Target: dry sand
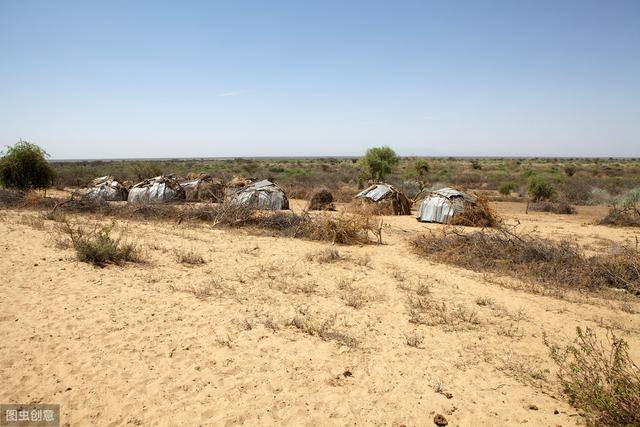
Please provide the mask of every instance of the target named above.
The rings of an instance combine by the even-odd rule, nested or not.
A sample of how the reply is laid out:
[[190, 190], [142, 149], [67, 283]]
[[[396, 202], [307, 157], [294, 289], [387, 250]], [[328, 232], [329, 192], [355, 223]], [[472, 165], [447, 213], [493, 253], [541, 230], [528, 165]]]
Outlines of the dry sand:
[[[324, 264], [307, 258], [330, 244], [212, 229], [203, 224], [176, 224], [145, 222], [117, 223], [144, 251], [146, 263], [100, 269], [76, 261], [74, 251], [57, 247], [53, 222], [32, 211], [0, 210], [0, 332], [0, 402], [60, 403], [64, 425], [232, 425], [236, 424], [343, 425], [348, 424], [433, 425], [434, 414], [443, 414], [451, 425], [575, 425], [584, 421], [557, 393], [554, 371], [542, 338], [544, 332], [555, 342], [567, 342], [575, 336], [575, 326], [589, 326], [602, 333], [609, 326], [629, 342], [634, 360], [640, 360], [640, 305], [636, 300], [624, 301], [568, 294], [563, 297], [530, 293], [521, 282], [425, 261], [412, 253], [407, 242], [416, 232], [442, 227], [417, 223], [412, 217], [385, 217], [384, 246], [335, 247], [346, 259]], [[579, 215], [563, 216], [544, 213], [523, 214], [524, 204], [497, 203], [500, 213], [512, 222], [550, 237], [570, 237], [594, 252], [609, 242], [636, 238], [640, 231], [591, 225], [605, 208], [579, 208]], [[429, 286], [429, 299], [444, 304], [457, 320], [435, 326], [410, 324], [407, 299]], [[203, 265], [187, 266], [177, 262], [174, 253], [192, 249], [207, 260]], [[302, 327], [325, 328], [322, 338], [289, 324], [295, 318]], [[418, 348], [405, 344], [412, 337], [424, 338]], [[87, 216], [74, 218], [91, 225]]]

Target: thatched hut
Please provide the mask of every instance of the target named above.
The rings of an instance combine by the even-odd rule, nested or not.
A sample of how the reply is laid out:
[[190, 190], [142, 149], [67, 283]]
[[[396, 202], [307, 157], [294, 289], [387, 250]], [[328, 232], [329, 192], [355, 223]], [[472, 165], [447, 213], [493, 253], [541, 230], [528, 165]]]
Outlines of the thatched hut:
[[384, 183], [380, 183], [372, 185], [355, 196], [358, 199], [375, 205], [376, 211], [381, 214], [400, 215], [407, 215], [411, 214], [411, 210], [412, 202], [408, 199], [404, 193], [392, 185]]
[[128, 190], [112, 176], [104, 176], [92, 180], [88, 185], [88, 190], [84, 193], [83, 197], [90, 200], [99, 202], [112, 201], [126, 201], [128, 196]]
[[177, 180], [170, 176], [160, 176], [148, 179], [136, 184], [131, 188], [127, 199], [129, 203], [143, 204], [162, 203], [185, 200], [185, 191]]
[[189, 174], [186, 180], [180, 181], [180, 185], [184, 189], [186, 201], [196, 201], [223, 202], [225, 194], [224, 191], [224, 186], [220, 180], [212, 178], [209, 174]]
[[257, 209], [268, 210], [284, 210], [289, 209], [289, 202], [283, 190], [273, 183], [267, 180], [264, 180], [252, 183], [235, 194], [232, 199], [232, 203], [247, 205]]
[[334, 202], [333, 196], [329, 190], [324, 188], [314, 193], [309, 202], [308, 210], [335, 210]]

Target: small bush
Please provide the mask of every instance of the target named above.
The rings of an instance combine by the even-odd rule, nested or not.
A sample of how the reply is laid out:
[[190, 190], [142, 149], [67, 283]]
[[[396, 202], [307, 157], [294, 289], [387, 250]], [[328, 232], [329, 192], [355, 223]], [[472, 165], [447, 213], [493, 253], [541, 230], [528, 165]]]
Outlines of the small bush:
[[555, 194], [555, 190], [552, 185], [548, 183], [545, 179], [537, 175], [533, 175], [529, 180], [528, 191], [534, 202], [551, 198]]
[[640, 227], [640, 211], [636, 209], [626, 209], [612, 206], [609, 211], [605, 217], [598, 221], [598, 225], [608, 225], [624, 227]]
[[629, 358], [627, 342], [610, 333], [606, 345], [599, 341], [592, 330], [577, 328], [577, 336], [574, 343], [563, 348], [548, 343], [545, 336], [545, 344], [549, 347], [551, 358], [559, 367], [558, 376], [564, 393], [573, 406], [585, 412], [592, 425], [623, 426], [640, 425], [640, 368]]
[[499, 190], [500, 194], [507, 196], [511, 194], [512, 192], [516, 191], [518, 187], [515, 183], [511, 182], [507, 182], [500, 185]]
[[61, 231], [69, 237], [80, 261], [90, 263], [102, 267], [108, 264], [115, 264], [120, 265], [126, 262], [141, 262], [136, 246], [122, 241], [122, 236], [115, 238], [111, 237], [113, 226], [96, 229], [88, 231], [80, 227], [74, 227], [68, 222], [64, 222], [61, 226]]
[[12, 147], [8, 147], [7, 151], [0, 159], [0, 184], [8, 188], [14, 188], [22, 190], [47, 188], [52, 184], [56, 176], [56, 172], [47, 160], [48, 154], [42, 149], [36, 145], [21, 140]]
[[345, 258], [335, 249], [325, 249], [320, 251], [312, 253], [307, 254], [306, 259], [309, 261], [315, 261], [319, 263], [331, 263], [343, 260]]
[[181, 249], [174, 252], [175, 257], [177, 262], [184, 264], [192, 265], [196, 265], [205, 264], [205, 261], [203, 257], [192, 249], [188, 250]]
[[25, 203], [25, 192], [17, 190], [0, 189], [0, 207], [12, 207], [23, 206]]
[[545, 200], [529, 204], [529, 210], [543, 212], [549, 212], [559, 214], [576, 214], [576, 209], [565, 200], [556, 200], [552, 201]]

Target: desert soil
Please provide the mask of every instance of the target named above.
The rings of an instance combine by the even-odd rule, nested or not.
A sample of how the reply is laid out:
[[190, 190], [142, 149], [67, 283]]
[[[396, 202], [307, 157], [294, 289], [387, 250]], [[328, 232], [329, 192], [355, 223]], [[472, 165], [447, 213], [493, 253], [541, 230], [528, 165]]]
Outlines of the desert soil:
[[[574, 339], [576, 326], [590, 326], [604, 337], [608, 327], [629, 341], [632, 358], [640, 361], [640, 303], [631, 297], [610, 298], [567, 292], [544, 292], [511, 278], [483, 274], [423, 260], [412, 252], [408, 240], [419, 233], [442, 226], [421, 224], [412, 217], [385, 217], [384, 245], [347, 246], [215, 229], [201, 223], [117, 222], [117, 228], [143, 250], [145, 263], [99, 268], [77, 261], [73, 250], [59, 246], [56, 223], [28, 210], [0, 210], [0, 334], [0, 402], [60, 403], [63, 425], [231, 425], [235, 424], [340, 425], [350, 424], [432, 425], [436, 413], [445, 416], [450, 425], [572, 425], [584, 423], [583, 418], [563, 400], [556, 387], [555, 372], [542, 338], [545, 333], [552, 342], [567, 343]], [[594, 253], [611, 243], [639, 238], [640, 231], [592, 225], [606, 207], [581, 207], [577, 215], [565, 216], [543, 213], [524, 214], [524, 204], [496, 203], [497, 211], [510, 222], [548, 237], [573, 239]], [[433, 326], [411, 324], [407, 300], [425, 299], [447, 315]], [[195, 251], [205, 259], [205, 264], [190, 266], [177, 262], [175, 252]], [[337, 249], [344, 259], [321, 264], [317, 253], [328, 248]], [[69, 217], [89, 226], [99, 220], [88, 216]]]

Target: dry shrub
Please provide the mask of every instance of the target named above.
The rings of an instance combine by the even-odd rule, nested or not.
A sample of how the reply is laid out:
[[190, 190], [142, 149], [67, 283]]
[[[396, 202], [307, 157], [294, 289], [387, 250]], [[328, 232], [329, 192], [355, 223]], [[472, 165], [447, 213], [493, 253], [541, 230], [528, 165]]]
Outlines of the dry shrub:
[[598, 222], [599, 225], [608, 225], [626, 227], [636, 227], [640, 226], [640, 209], [636, 207], [622, 207], [612, 206], [607, 215]]
[[120, 265], [126, 262], [141, 262], [137, 248], [134, 244], [127, 243], [122, 240], [122, 234], [116, 238], [110, 236], [114, 226], [94, 228], [90, 230], [74, 226], [67, 222], [63, 222], [60, 227], [60, 231], [69, 237], [71, 243], [75, 250], [80, 261], [90, 263], [102, 267], [108, 264], [115, 264]]
[[335, 210], [333, 195], [331, 193], [328, 189], [324, 188], [314, 193], [310, 200], [308, 207], [309, 210]]
[[0, 189], [0, 207], [8, 208], [13, 207], [24, 206], [25, 202], [25, 192], [17, 190], [5, 189]]
[[464, 210], [461, 212], [454, 215], [452, 222], [453, 225], [467, 226], [472, 227], [496, 227], [501, 223], [501, 219], [490, 205], [486, 196], [482, 195], [477, 197], [475, 203], [465, 203]]
[[196, 265], [205, 264], [206, 262], [202, 256], [193, 249], [188, 250], [181, 249], [173, 251], [177, 262], [184, 264], [192, 265]]
[[183, 216], [211, 222], [216, 226], [227, 227], [250, 227], [261, 230], [273, 231], [282, 236], [301, 238], [344, 244], [362, 244], [370, 242], [369, 231], [375, 235], [379, 231], [376, 227], [375, 217], [368, 214], [355, 214], [341, 213], [333, 215], [329, 213], [310, 214], [306, 212], [299, 214], [288, 211], [261, 211], [249, 206], [230, 202], [226, 202], [219, 205], [185, 212]]
[[557, 214], [576, 214], [576, 209], [564, 199], [549, 201], [551, 200], [545, 200], [529, 204], [529, 210], [533, 211], [544, 212], [549, 212]]
[[621, 426], [640, 425], [640, 368], [630, 359], [627, 342], [610, 333], [607, 342], [603, 344], [591, 329], [577, 328], [577, 337], [573, 343], [562, 348], [556, 345], [549, 344], [545, 336], [545, 343], [550, 350], [551, 357], [558, 366], [558, 377], [563, 390], [570, 403], [584, 412], [592, 425]]
[[586, 257], [577, 245], [566, 240], [557, 241], [543, 238], [530, 234], [526, 234], [501, 227], [495, 230], [485, 229], [466, 234], [457, 229], [445, 230], [439, 235], [433, 234], [420, 236], [413, 241], [413, 246], [418, 253], [429, 256], [438, 261], [478, 271], [494, 271], [524, 279], [533, 280], [545, 285], [591, 290], [609, 287], [623, 289], [635, 294], [640, 294], [640, 253], [635, 249], [627, 247], [613, 247], [609, 253]]
[[317, 252], [310, 253], [305, 256], [308, 261], [315, 261], [319, 263], [331, 263], [343, 260], [345, 259], [339, 252], [338, 250], [332, 248], [328, 248]]

